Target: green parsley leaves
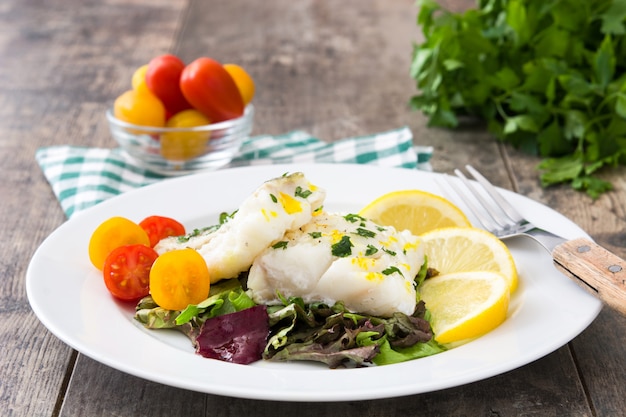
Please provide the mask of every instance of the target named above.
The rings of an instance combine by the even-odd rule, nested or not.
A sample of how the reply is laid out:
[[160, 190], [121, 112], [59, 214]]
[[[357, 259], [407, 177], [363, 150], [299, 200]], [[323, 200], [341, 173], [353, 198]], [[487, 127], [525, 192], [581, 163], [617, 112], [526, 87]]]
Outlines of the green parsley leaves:
[[331, 246], [331, 252], [333, 256], [342, 257], [347, 257], [351, 255], [353, 245], [349, 237], [344, 235], [341, 240]]
[[394, 273], [399, 273], [402, 277], [403, 275], [399, 268], [395, 267], [396, 266], [391, 266], [382, 271], [382, 273], [385, 275], [390, 275]]
[[312, 193], [312, 191], [310, 190], [304, 190], [301, 186], [297, 186], [295, 191], [295, 195], [296, 197], [300, 197], [304, 199], [308, 198]]
[[270, 246], [274, 249], [281, 249], [285, 250], [287, 248], [288, 244], [288, 242], [286, 241], [280, 241]]
[[429, 125], [453, 128], [458, 125], [460, 116], [476, 116], [486, 121], [488, 128], [498, 139], [542, 158], [539, 168], [543, 186], [566, 182], [576, 189], [585, 191], [594, 198], [612, 188], [610, 184], [594, 176], [600, 168], [626, 164], [626, 3], [622, 0], [479, 0], [477, 8], [460, 13], [445, 11], [433, 0], [418, 0], [419, 11], [417, 21], [423, 32], [425, 40], [414, 47], [411, 76], [415, 79], [419, 94], [411, 99], [411, 107], [429, 116]]
[[370, 230], [360, 227], [359, 226], [356, 230], [356, 234], [360, 236], [368, 238], [372, 238], [376, 236], [376, 233]]
[[365, 252], [365, 256], [370, 256], [378, 252], [378, 249], [374, 246], [370, 244], [371, 245], [367, 245], [367, 248]]

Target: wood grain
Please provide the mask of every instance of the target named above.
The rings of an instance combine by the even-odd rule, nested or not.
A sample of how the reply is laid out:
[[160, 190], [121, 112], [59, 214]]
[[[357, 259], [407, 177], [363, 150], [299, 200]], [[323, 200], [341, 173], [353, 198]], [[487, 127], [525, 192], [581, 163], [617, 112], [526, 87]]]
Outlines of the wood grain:
[[[282, 1], [264, 2], [263, 7], [251, 7], [250, 3], [235, 1], [209, 5], [202, 2], [193, 2], [176, 50], [183, 59], [190, 60], [208, 53], [223, 62], [239, 63], [248, 69], [257, 84], [255, 132], [278, 134], [295, 129], [303, 129], [327, 141], [395, 128], [404, 125], [418, 125], [422, 117], [407, 110], [408, 102], [414, 91], [412, 80], [407, 76], [413, 42], [420, 34], [415, 24], [416, 8], [410, 1], [392, 5], [376, 0], [364, 7], [354, 0], [344, 2], [340, 5], [309, 0], [296, 2]], [[236, 17], [237, 24], [222, 21], [224, 16]], [[216, 28], [207, 34], [206, 27]]]
[[590, 288], [592, 293], [601, 299], [609, 306], [626, 315], [626, 262], [595, 243], [585, 238], [579, 238], [558, 245], [552, 253], [554, 260], [567, 274], [580, 281]]
[[[37, 320], [29, 308], [24, 286], [24, 278], [29, 260], [39, 243], [64, 221], [64, 216], [34, 159], [36, 148], [57, 144], [76, 144], [88, 146], [113, 146], [104, 117], [104, 111], [118, 93], [129, 86], [127, 81], [133, 69], [155, 55], [170, 48], [185, 3], [181, 1], [152, 1], [129, 3], [121, 1], [46, 1], [8, 1], [0, 6], [0, 146], [0, 216], [8, 226], [3, 234], [0, 264], [0, 340], [4, 349], [0, 359], [0, 414], [7, 416], [48, 416], [58, 414], [71, 373], [75, 356], [72, 350], [49, 333]], [[143, 48], [136, 48], [143, 39]]]
[[[0, 342], [4, 348], [0, 361], [0, 414], [8, 416], [162, 416], [298, 415], [411, 416], [429, 415], [464, 416], [612, 416], [621, 414], [626, 406], [620, 381], [626, 380], [626, 318], [607, 306], [595, 322], [569, 344], [527, 366], [484, 381], [442, 391], [387, 400], [331, 403], [290, 403], [234, 399], [182, 390], [130, 376], [77, 353], [50, 334], [36, 319], [25, 295], [24, 278], [30, 257], [44, 238], [64, 221], [64, 217], [34, 159], [35, 149], [53, 144], [114, 147], [103, 116], [115, 96], [127, 88], [132, 71], [159, 53], [175, 52], [187, 61], [205, 55], [246, 66], [257, 82], [255, 133], [275, 134], [302, 128], [327, 141], [409, 125], [417, 144], [433, 145], [435, 151], [432, 166], [443, 173], [470, 162], [497, 185], [522, 193], [557, 210], [584, 228], [597, 243], [626, 258], [626, 168], [602, 173], [616, 188], [595, 201], [566, 187], [540, 188], [536, 168], [538, 159], [495, 142], [480, 123], [468, 123], [456, 131], [428, 128], [424, 116], [408, 109], [407, 102], [416, 91], [408, 72], [412, 43], [421, 37], [415, 24], [416, 10], [413, 0], [349, 0], [344, 2], [269, 0], [263, 2], [182, 0], [6, 0], [0, 7], [0, 215], [6, 224], [0, 244]], [[449, 0], [442, 2], [458, 11], [475, 4], [469, 0]]]

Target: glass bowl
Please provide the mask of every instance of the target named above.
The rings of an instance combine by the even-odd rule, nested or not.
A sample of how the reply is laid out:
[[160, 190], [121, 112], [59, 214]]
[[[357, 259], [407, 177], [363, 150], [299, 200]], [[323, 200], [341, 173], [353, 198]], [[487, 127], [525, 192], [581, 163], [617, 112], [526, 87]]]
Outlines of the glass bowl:
[[254, 116], [254, 107], [250, 103], [245, 109], [242, 117], [208, 125], [189, 128], [164, 128], [133, 125], [117, 119], [113, 114], [112, 109], [107, 110], [106, 115], [112, 136], [120, 146], [137, 165], [150, 171], [164, 175], [172, 176], [189, 174], [193, 172], [215, 170], [220, 168], [229, 163], [238, 152], [242, 143], [251, 134]]

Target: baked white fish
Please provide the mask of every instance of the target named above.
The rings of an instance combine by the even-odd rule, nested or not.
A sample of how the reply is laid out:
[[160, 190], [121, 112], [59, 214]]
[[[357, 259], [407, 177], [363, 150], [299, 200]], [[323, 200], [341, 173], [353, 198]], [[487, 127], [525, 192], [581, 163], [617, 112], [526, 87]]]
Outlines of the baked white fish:
[[386, 317], [398, 311], [411, 316], [416, 306], [416, 292], [414, 279], [424, 262], [424, 253], [420, 238], [407, 231], [398, 232], [392, 227], [382, 227], [359, 216], [322, 213], [300, 228], [287, 231], [284, 236], [260, 253], [255, 259], [250, 270], [247, 283], [251, 297], [259, 304], [280, 304], [278, 294], [284, 297], [302, 297], [306, 303], [320, 301], [331, 305], [340, 300], [350, 311]]
[[209, 269], [212, 283], [229, 278], [236, 278], [241, 273], [248, 270], [257, 256], [276, 241], [282, 238], [287, 231], [296, 230], [311, 221], [316, 212], [320, 212], [325, 196], [325, 191], [310, 183], [302, 173], [294, 173], [267, 181], [242, 203], [234, 217], [224, 224], [216, 231], [208, 231], [183, 239], [172, 237], [164, 239], [154, 247], [159, 254], [176, 249], [193, 248], [203, 256]]

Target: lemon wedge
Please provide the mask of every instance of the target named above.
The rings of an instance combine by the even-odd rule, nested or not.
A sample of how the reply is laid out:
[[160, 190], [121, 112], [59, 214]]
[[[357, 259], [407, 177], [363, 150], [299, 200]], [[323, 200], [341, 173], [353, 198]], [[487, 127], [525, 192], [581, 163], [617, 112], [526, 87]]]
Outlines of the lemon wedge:
[[388, 193], [379, 197], [364, 207], [358, 214], [383, 226], [392, 226], [399, 230], [409, 229], [413, 234], [418, 235], [434, 229], [445, 227], [470, 227], [471, 223], [462, 211], [447, 199], [431, 193], [419, 190], [402, 190]]
[[460, 272], [441, 275], [426, 280], [420, 288], [420, 294], [431, 314], [431, 323], [436, 341], [443, 344], [465, 341], [482, 335], [492, 330], [501, 324], [506, 318], [510, 296], [508, 283], [505, 277], [500, 273], [487, 271], [474, 271], [470, 272]]
[[489, 271], [501, 273], [508, 281], [510, 293], [514, 292], [518, 285], [518, 275], [514, 260], [509, 250], [503, 242], [491, 233], [478, 228], [458, 227], [449, 227], [430, 231], [421, 235], [429, 266], [435, 269], [441, 274], [446, 274], [458, 272], [481, 271]]

